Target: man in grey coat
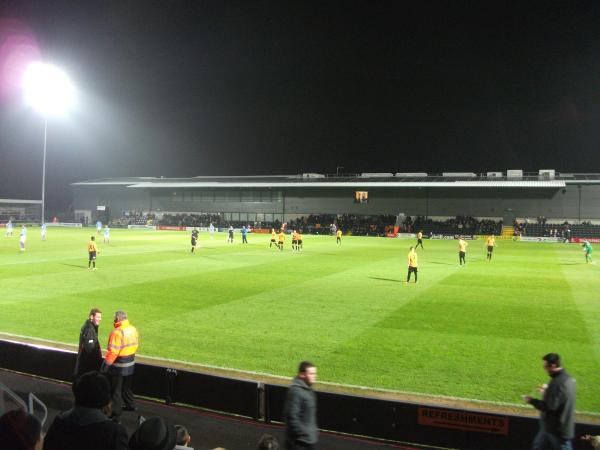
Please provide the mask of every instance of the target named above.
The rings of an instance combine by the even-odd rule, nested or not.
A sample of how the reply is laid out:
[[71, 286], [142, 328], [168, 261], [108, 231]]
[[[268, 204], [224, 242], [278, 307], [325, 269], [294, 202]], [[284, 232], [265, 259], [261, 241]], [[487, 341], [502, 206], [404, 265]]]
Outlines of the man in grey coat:
[[316, 417], [316, 411], [317, 407], [316, 396], [312, 386], [316, 382], [317, 374], [317, 369], [314, 364], [307, 361], [300, 362], [297, 376], [293, 380], [287, 394], [284, 409], [284, 421], [286, 425], [286, 448], [289, 450], [313, 450], [318, 440], [318, 433]]
[[543, 357], [543, 367], [551, 378], [549, 384], [540, 386], [539, 390], [542, 395], [542, 400], [536, 399], [529, 396], [523, 396], [523, 400], [533, 406], [540, 411], [540, 429], [533, 442], [532, 450], [572, 450], [571, 442], [574, 437], [575, 417], [576, 386], [575, 381], [561, 366], [560, 356], [555, 353], [549, 353]]

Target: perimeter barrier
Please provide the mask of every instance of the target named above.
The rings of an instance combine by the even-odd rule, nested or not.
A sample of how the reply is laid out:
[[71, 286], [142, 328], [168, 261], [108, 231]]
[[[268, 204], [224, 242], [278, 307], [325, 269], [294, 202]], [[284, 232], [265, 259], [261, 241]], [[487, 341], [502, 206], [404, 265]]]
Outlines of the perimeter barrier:
[[[394, 401], [371, 397], [318, 391], [318, 422], [321, 429], [331, 431], [394, 441], [455, 448], [465, 450], [482, 450], [529, 449], [538, 428], [538, 418], [512, 414], [500, 414], [478, 410], [447, 408], [431, 405]], [[164, 401], [169, 404], [178, 403], [246, 417], [265, 422], [281, 422], [287, 386], [213, 375], [137, 362], [132, 386], [135, 394]], [[66, 382], [72, 382], [76, 354], [70, 351], [0, 339], [0, 367], [5, 369]], [[576, 436], [587, 434], [600, 435], [600, 425], [582, 422], [576, 425]], [[585, 442], [575, 440], [573, 448], [577, 450], [589, 448]]]

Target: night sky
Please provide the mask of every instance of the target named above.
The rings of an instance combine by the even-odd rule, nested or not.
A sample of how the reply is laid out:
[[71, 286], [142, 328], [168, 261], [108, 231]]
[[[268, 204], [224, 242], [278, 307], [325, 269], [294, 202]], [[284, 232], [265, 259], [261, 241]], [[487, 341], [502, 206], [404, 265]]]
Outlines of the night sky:
[[338, 165], [346, 172], [419, 172], [556, 169], [565, 172], [600, 172], [600, 2], [510, 2], [293, 1], [180, 1], [4, 0], [0, 7], [0, 198], [40, 198], [43, 134], [43, 119], [24, 104], [18, 81], [25, 59], [37, 56], [66, 70], [78, 89], [77, 104], [68, 118], [49, 120], [47, 174], [49, 208], [65, 208], [70, 200], [70, 182], [99, 177], [291, 174], [306, 172], [335, 173]]

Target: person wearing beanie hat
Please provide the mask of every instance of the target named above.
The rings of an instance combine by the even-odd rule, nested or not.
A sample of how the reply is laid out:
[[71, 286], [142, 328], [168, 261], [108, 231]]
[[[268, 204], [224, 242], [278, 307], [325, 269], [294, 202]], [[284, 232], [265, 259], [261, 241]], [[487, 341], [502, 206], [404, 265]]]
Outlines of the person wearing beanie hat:
[[162, 418], [158, 417], [152, 417], [145, 420], [132, 435], [129, 442], [129, 450], [174, 450], [176, 443], [177, 432], [174, 426], [166, 424]]
[[125, 428], [120, 424], [109, 419], [111, 411], [111, 395], [110, 384], [106, 377], [96, 371], [90, 371], [76, 379], [72, 387], [75, 398], [75, 406], [71, 409], [59, 414], [55, 419], [49, 429], [44, 440], [43, 450], [127, 450], [127, 434]]
[[110, 384], [106, 377], [95, 371], [90, 371], [76, 379], [72, 386], [75, 399], [75, 406], [91, 408], [104, 409], [105, 414], [109, 412], [107, 407], [111, 404], [111, 395]]

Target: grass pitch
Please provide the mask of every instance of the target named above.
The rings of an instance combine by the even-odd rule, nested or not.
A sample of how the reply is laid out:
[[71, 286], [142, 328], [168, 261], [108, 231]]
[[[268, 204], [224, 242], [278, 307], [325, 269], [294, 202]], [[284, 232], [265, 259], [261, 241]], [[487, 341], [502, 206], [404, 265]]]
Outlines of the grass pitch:
[[87, 242], [94, 229], [49, 229], [47, 242], [41, 242], [38, 228], [28, 232], [27, 251], [19, 253], [18, 236], [7, 238], [0, 234], [0, 332], [77, 344], [79, 329], [91, 307], [100, 307], [104, 313], [99, 339], [106, 342], [115, 309], [124, 309], [141, 334], [140, 353], [144, 355], [292, 377], [300, 360], [309, 359], [318, 364], [320, 381], [427, 394], [520, 404], [520, 394], [532, 394], [535, 386], [547, 380], [540, 356], [551, 351], [562, 354], [565, 366], [578, 380], [578, 411], [600, 412], [600, 300], [600, 266], [585, 263], [581, 246], [499, 241], [492, 263], [486, 263], [484, 241], [469, 242], [466, 267], [459, 267], [456, 241], [425, 241], [425, 250], [419, 250], [419, 283], [406, 285], [406, 254], [413, 241], [380, 238], [344, 237], [341, 247], [330, 237], [305, 235], [303, 253], [291, 253], [289, 235], [283, 252], [268, 247], [269, 235], [249, 235], [249, 245], [242, 245], [239, 233], [233, 246], [225, 243], [226, 235], [217, 233], [213, 241], [202, 232], [196, 256], [190, 254], [189, 232], [111, 230], [110, 246], [99, 241], [98, 271], [87, 271]]

